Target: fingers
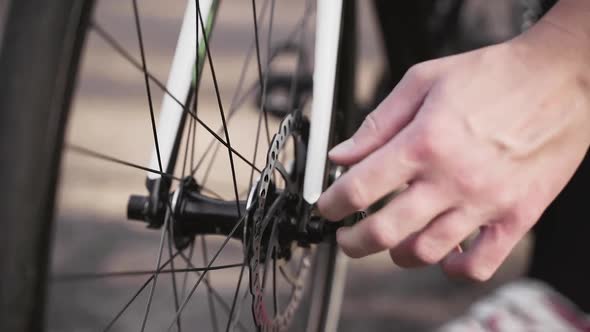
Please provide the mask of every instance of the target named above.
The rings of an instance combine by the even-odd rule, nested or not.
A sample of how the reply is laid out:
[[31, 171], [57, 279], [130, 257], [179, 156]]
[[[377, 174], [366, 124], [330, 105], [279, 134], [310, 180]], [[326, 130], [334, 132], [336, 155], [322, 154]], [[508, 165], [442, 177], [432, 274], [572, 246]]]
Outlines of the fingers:
[[338, 229], [337, 239], [344, 252], [351, 257], [358, 258], [394, 247], [413, 233], [419, 231], [431, 220], [446, 209], [450, 203], [444, 194], [437, 191], [434, 187], [424, 183], [415, 183], [396, 197], [388, 204], [376, 213], [363, 220], [359, 223], [351, 227]]
[[390, 250], [390, 256], [397, 265], [408, 268], [435, 264], [439, 262], [452, 251], [457, 249], [458, 245], [476, 229], [478, 225], [477, 220], [466, 215], [465, 211], [454, 209], [446, 212], [437, 217], [426, 226], [423, 230], [404, 241], [397, 247]]
[[488, 280], [494, 273], [519, 241], [526, 233], [530, 228], [526, 226], [522, 226], [511, 220], [504, 220], [501, 222], [495, 223], [481, 228], [480, 234], [476, 238], [468, 250], [462, 253], [453, 252], [446, 257], [442, 262], [442, 266], [444, 270], [448, 275], [453, 276], [466, 277], [473, 280], [480, 281]]
[[352, 137], [333, 148], [329, 153], [329, 157], [333, 162], [343, 165], [350, 165], [355, 164], [389, 140], [402, 130], [412, 119], [422, 103], [434, 80], [436, 67], [425, 63], [411, 68], [390, 94], [381, 103], [376, 110], [369, 114], [361, 126]]
[[322, 216], [330, 220], [340, 220], [356, 211], [364, 209], [387, 194], [400, 187], [411, 180], [418, 170], [417, 165], [408, 161], [408, 158], [404, 157], [405, 153], [402, 149], [406, 148], [404, 131], [399, 136], [389, 142], [354, 166], [326, 190], [318, 200], [317, 205]]

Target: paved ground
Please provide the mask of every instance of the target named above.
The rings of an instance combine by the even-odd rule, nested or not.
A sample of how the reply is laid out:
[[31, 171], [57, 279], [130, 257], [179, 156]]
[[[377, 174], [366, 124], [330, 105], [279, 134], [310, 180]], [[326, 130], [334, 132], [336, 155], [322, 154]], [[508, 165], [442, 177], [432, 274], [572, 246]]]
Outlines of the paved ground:
[[[56, 249], [53, 254], [53, 273], [57, 276], [73, 272], [100, 271], [149, 270], [155, 266], [160, 233], [148, 230], [138, 223], [125, 220], [125, 204], [130, 193], [144, 193], [144, 172], [91, 159], [68, 152], [65, 156], [58, 224], [55, 236]], [[482, 286], [449, 281], [435, 268], [407, 271], [395, 268], [384, 254], [350, 262], [339, 331], [425, 331], [459, 313], [473, 300], [499, 283], [518, 275], [526, 262], [526, 242], [493, 281]], [[147, 105], [141, 74], [113, 52], [96, 34], [91, 34], [83, 63], [83, 70], [67, 141], [135, 163], [146, 165], [153, 145]], [[55, 281], [51, 286], [49, 323], [52, 331], [94, 331], [102, 328], [143, 283], [147, 276], [138, 276], [75, 282]], [[250, 1], [224, 0], [213, 42], [212, 50], [225, 108], [229, 109], [243, 55], [252, 39]], [[182, 14], [184, 1], [161, 2], [140, 0], [148, 65], [153, 74], [165, 81], [179, 26], [177, 17]], [[130, 1], [104, 0], [99, 2], [95, 18], [98, 23], [111, 33], [137, 58], [139, 54], [133, 24], [128, 18], [131, 12]], [[373, 30], [370, 11], [365, 2], [361, 2], [361, 31], [359, 95], [366, 97], [381, 66], [377, 34]], [[160, 331], [166, 327], [174, 309], [171, 279], [167, 274], [159, 278], [147, 331]], [[251, 136], [256, 125], [256, 111], [250, 102], [230, 123], [230, 133], [235, 149], [250, 156], [254, 146]], [[183, 316], [183, 324], [192, 330], [207, 331], [212, 329], [206, 291], [200, 287]], [[302, 2], [278, 1], [272, 39], [283, 40], [295, 24], [302, 11]], [[206, 184], [227, 198], [232, 196], [226, 152], [221, 150]], [[220, 121], [208, 69], [203, 80], [204, 89], [199, 100], [199, 114], [211, 127], [218, 128]], [[115, 331], [137, 330], [142, 318], [148, 293], [146, 289], [115, 325]], [[231, 301], [236, 283], [237, 270], [231, 273], [211, 272], [211, 281], [227, 304]], [[237, 162], [238, 181], [242, 190], [247, 188], [249, 169], [245, 164]], [[203, 129], [197, 131], [197, 155], [201, 155], [210, 138]], [[234, 263], [240, 248], [232, 244], [229, 254], [222, 257], [220, 263]], [[247, 303], [242, 311], [245, 325], [249, 323], [249, 308]], [[197, 250], [192, 264], [202, 265], [201, 252]], [[162, 95], [158, 88], [153, 88], [156, 108]], [[209, 253], [213, 252], [220, 241], [209, 239]], [[222, 304], [215, 307], [221, 322], [224, 316]], [[248, 72], [249, 79], [256, 76], [253, 62]], [[201, 179], [207, 169], [203, 166], [196, 176]], [[187, 278], [189, 286], [196, 281], [194, 274]], [[257, 165], [263, 164], [263, 156], [258, 156]], [[267, 36], [264, 26], [260, 35]], [[177, 286], [182, 289], [180, 276]]]

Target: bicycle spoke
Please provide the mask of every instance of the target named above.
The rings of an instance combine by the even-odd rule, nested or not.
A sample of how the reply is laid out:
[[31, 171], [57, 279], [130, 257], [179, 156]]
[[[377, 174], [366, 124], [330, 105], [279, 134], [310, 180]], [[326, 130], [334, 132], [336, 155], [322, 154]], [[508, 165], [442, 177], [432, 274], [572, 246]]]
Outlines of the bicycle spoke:
[[[199, 88], [202, 73], [200, 65], [199, 50], [199, 40], [198, 36], [199, 26], [198, 22], [199, 18], [197, 14], [200, 10], [200, 4], [199, 0], [195, 0], [196, 7], [195, 32], [195, 70], [194, 68], [195, 78], [193, 88], [194, 88], [193, 99], [193, 111], [197, 117], [198, 105], [198, 86]], [[196, 130], [196, 126], [193, 132], [191, 150], [191, 158], [190, 169], [193, 169], [194, 165], [194, 154], [195, 148]], [[194, 123], [194, 119], [192, 117], [190, 121]]]
[[[302, 68], [302, 54], [300, 50], [297, 55], [295, 71], [291, 82], [288, 100], [289, 109], [293, 109], [296, 107], [295, 100], [297, 85]], [[275, 315], [276, 315], [279, 309], [277, 290], [277, 264], [276, 259], [272, 261], [273, 275], [273, 307]], [[307, 26], [307, 20], [311, 6], [311, 1], [307, 0], [303, 16], [302, 27], [299, 31], [299, 41], [300, 45], [305, 45], [304, 37]], [[282, 168], [282, 164], [278, 163], [278, 167], [284, 179], [287, 172]], [[286, 278], [292, 287], [296, 287], [295, 282], [290, 278]], [[280, 267], [279, 267], [281, 275], [285, 276], [285, 271]]]
[[[108, 324], [103, 331], [109, 331], [112, 327], [114, 325], [127, 309], [141, 293], [150, 283], [155, 277], [156, 273], [153, 273], [136, 292], [131, 298], [115, 316]], [[174, 255], [161, 265], [156, 272], [160, 271], [168, 265], [169, 265], [172, 260], [182, 252], [177, 251]]]
[[240, 206], [236, 175], [234, 162], [233, 157], [231, 150], [231, 144], [225, 116], [220, 92], [218, 83], [213, 62], [213, 59], [211, 54], [205, 27], [203, 21], [202, 14], [197, 6], [197, 18], [200, 18], [200, 23], [201, 29], [203, 36], [203, 41], [207, 55], [208, 59], [209, 66], [211, 73], [213, 82], [220, 115], [224, 129], [225, 136], [228, 146], [228, 153], [230, 164], [235, 197], [238, 216], [242, 217], [241, 216], [242, 211]]
[[[192, 262], [191, 261], [194, 253], [194, 240], [190, 242], [189, 247], [189, 255], [187, 260], [189, 260], [185, 262], [187, 268], [191, 267], [193, 265], [188, 263]], [[186, 271], [183, 276], [181, 299], [184, 299], [186, 292], [187, 283], [188, 279], [188, 271]], [[186, 259], [183, 254], [182, 257]]]
[[[229, 123], [237, 112], [245, 102], [247, 97], [255, 91], [257, 85], [264, 80], [259, 80], [250, 85], [246, 92], [238, 99], [237, 96], [237, 92], [241, 91], [241, 86], [244, 79], [245, 71], [246, 67], [245, 64], [248, 63], [255, 46], [255, 41], [253, 40], [246, 56], [247, 59], [242, 67], [242, 71], [240, 75], [239, 83], [231, 103], [227, 118]], [[295, 25], [295, 27], [290, 31], [286, 40], [288, 44], [302, 31], [305, 26], [306, 18], [301, 18]], [[209, 143], [203, 155], [191, 173], [192, 174], [196, 173], [202, 164], [215, 143], [220, 143], [213, 139]], [[263, 20], [269, 0], [266, 0], [263, 4], [261, 12], [258, 21]], [[223, 125], [217, 129], [216, 133], [219, 135], [223, 132]], [[309, 3], [305, 10], [309, 13], [312, 7]], [[273, 53], [271, 56], [272, 59], [276, 53]]]
[[[260, 87], [262, 91], [261, 106], [260, 110], [263, 114], [267, 139], [268, 144], [270, 144], [271, 137], [268, 125], [268, 117], [266, 109], [264, 105], [266, 90], [266, 80], [263, 80], [261, 61], [260, 52], [260, 46], [258, 28], [258, 24], [256, 18], [256, 4], [255, 0], [251, 0], [252, 7], [255, 39], [256, 51], [257, 65], [259, 81]], [[274, 14], [274, 6], [275, 2], [272, 0], [271, 5], [271, 12], [269, 21], [272, 22]], [[267, 72], [269, 71], [270, 57], [270, 42], [269, 40], [268, 48], [269, 52], [267, 54]], [[271, 25], [273, 24], [269, 24], [269, 34], [270, 36]]]
[[[242, 283], [244, 273], [247, 263], [245, 260], [240, 270], [237, 285], [232, 302], [232, 304], [228, 319], [228, 322], [226, 328], [226, 332], [229, 332], [232, 326], [234, 314], [235, 314], [237, 300], [239, 295], [240, 288]], [[246, 261], [246, 256], [245, 259]]]
[[258, 22], [256, 16], [256, 0], [251, 0], [252, 15], [254, 28], [254, 36], [256, 51], [257, 66], [258, 82], [260, 86], [261, 91], [263, 87], [263, 80], [261, 60], [260, 53], [260, 45], [258, 29]]
[[[144, 316], [142, 321], [141, 330], [143, 332], [145, 329], [147, 321], [151, 307], [153, 296], [156, 286], [158, 278], [159, 272], [156, 272], [154, 275], [149, 294], [148, 299], [144, 313]], [[171, 213], [170, 209], [167, 209], [163, 227], [162, 226], [160, 242], [156, 263], [156, 266], [159, 266], [161, 261], [162, 255], [166, 234], [168, 231], [168, 226], [170, 214]]]
[[247, 286], [245, 290], [244, 289], [244, 294], [238, 305], [237, 305], [233, 321], [232, 319], [231, 325], [229, 330], [233, 332], [234, 327], [236, 323], [236, 321], [239, 325], [240, 323], [239, 319], [241, 315], [241, 309], [248, 298], [250, 292]]
[[[276, 258], [275, 258], [272, 263], [273, 275], [272, 273], [273, 293], [273, 303], [274, 315], [276, 316], [278, 312], [278, 308], [277, 287], [277, 282], [276, 275], [277, 273]], [[276, 249], [273, 249], [273, 255], [276, 257]]]
[[147, 73], [147, 66], [145, 53], [138, 9], [137, 6], [137, 0], [132, 0], [134, 17], [135, 24], [140, 50], [141, 61], [142, 71], [144, 75], [144, 80], [148, 102], [151, 123], [154, 142], [155, 147], [157, 155], [159, 169], [162, 173], [163, 169], [160, 154], [159, 143], [158, 138], [155, 118], [152, 98], [149, 78]]
[[296, 285], [296, 284], [285, 270], [283, 266], [279, 266], [279, 270], [281, 273], [284, 279], [291, 284], [292, 287], [295, 287]]
[[174, 180], [181, 181], [181, 179], [170, 174], [156, 170], [143, 166], [135, 164], [125, 161], [100, 153], [91, 150], [80, 146], [69, 143], [65, 143], [65, 148], [71, 151], [79, 154], [84, 155], [98, 159], [111, 162], [118, 164], [123, 165], [142, 170], [148, 172], [161, 175], [163, 177], [169, 178]]
[[[185, 145], [182, 167], [181, 178], [184, 178], [186, 173], [187, 163], [189, 155], [189, 149], [191, 137], [192, 129], [193, 129], [194, 121], [192, 117], [191, 118], [188, 125], [188, 132], [186, 136], [186, 140]], [[189, 166], [189, 171], [190, 169], [190, 164]]]
[[[191, 139], [190, 160], [190, 170], [192, 170], [194, 166], [195, 160], [195, 153], [196, 131], [196, 122], [195, 120], [192, 116], [190, 119], [190, 123], [192, 124], [193, 130], [192, 135], [188, 135]], [[195, 114], [196, 117], [197, 113], [197, 98], [198, 94], [196, 86], [194, 94], [195, 96], [195, 101], [193, 106]]]
[[[228, 114], [227, 120], [229, 124], [234, 117], [234, 116], [241, 107], [247, 100], [250, 95], [255, 92], [256, 84], [252, 84], [249, 88], [237, 101], [235, 105], [230, 106], [230, 110]], [[209, 153], [212, 148], [218, 146], [220, 142], [213, 137], [209, 142], [205, 151], [195, 167], [192, 169], [191, 174], [196, 173], [201, 166], [205, 159], [205, 158]], [[217, 129], [216, 134], [219, 135], [223, 134], [223, 126], [221, 126]], [[210, 163], [214, 161], [211, 159]]]
[[[253, 159], [255, 161], [257, 157], [258, 151], [259, 142], [261, 125], [262, 121], [262, 113], [259, 113], [258, 118], [257, 130], [255, 142], [254, 146]], [[248, 188], [251, 188], [253, 184], [254, 172], [252, 171], [250, 172], [249, 183]]]
[[[137, 4], [137, 0], [132, 0], [134, 18], [136, 31], [140, 48], [142, 71], [144, 75], [144, 80], [146, 88], [146, 92], [148, 100], [152, 130], [154, 138], [154, 143], [157, 155], [158, 163], [160, 171], [163, 171], [162, 161], [160, 155], [158, 138], [151, 94], [150, 83], [147, 71], [147, 67], [144, 47], [139, 15]], [[153, 296], [157, 283], [159, 273], [157, 271], [153, 279], [141, 326], [141, 331], [143, 332], [146, 326], [153, 298]], [[164, 245], [165, 237], [168, 231], [168, 226], [170, 210], [167, 210], [168, 217], [166, 215], [164, 226], [161, 231], [161, 236], [157, 259], [156, 262], [156, 268], [160, 265]]]
[[[189, 153], [190, 153], [191, 164], [189, 170], [193, 167], [193, 163], [195, 147], [195, 134], [196, 130], [195, 126], [195, 122], [193, 118], [191, 118], [188, 125], [188, 132], [186, 138], [184, 153], [182, 171], [181, 173], [184, 180], [186, 172], [186, 167], [188, 159]], [[223, 200], [222, 196], [216, 192], [206, 187], [206, 179], [199, 183], [200, 190], [205, 193], [210, 195], [218, 199]], [[208, 177], [209, 168], [205, 176]], [[191, 149], [189, 151], [189, 145], [191, 145]], [[215, 145], [218, 147], [221, 145]], [[191, 173], [190, 176], [194, 176]], [[193, 106], [196, 107], [196, 105]]]
[[220, 148], [221, 145], [217, 144], [216, 146], [215, 144], [215, 149], [212, 156], [211, 155], [211, 160], [208, 165], [202, 178], [201, 183], [204, 185], [206, 185], [208, 179], [211, 171], [213, 169], [214, 161], [219, 152]]
[[[203, 281], [208, 290], [210, 291], [214, 298], [226, 313], [229, 314], [230, 310], [230, 306], [226, 303], [222, 296], [211, 286], [208, 280], [204, 279]], [[183, 258], [187, 264], [187, 266], [191, 267], [193, 266], [189, 259], [181, 253], [181, 258]], [[238, 326], [242, 331], [246, 331], [247, 330], [239, 320], [238, 322]], [[195, 273], [199, 278], [202, 274], [198, 271], [195, 271]], [[246, 293], [248, 293], [247, 290]]]
[[[302, 70], [302, 66], [301, 61], [302, 57], [301, 50], [297, 55], [295, 71], [293, 78], [292, 77], [290, 88], [288, 100], [288, 104], [291, 109], [295, 109], [295, 99], [297, 87], [297, 83], [299, 79], [300, 74]], [[299, 32], [299, 41], [300, 45], [305, 45], [305, 33], [307, 26], [308, 19], [311, 6], [311, 0], [307, 0], [305, 9], [304, 10], [302, 28]]]
[[[171, 277], [173, 293], [174, 305], [175, 311], [177, 311], [179, 306], [178, 293], [176, 282], [176, 273], [173, 260], [171, 263], [171, 268], [173, 272], [171, 273]], [[172, 241], [173, 243], [172, 234], [172, 230], [170, 222], [168, 226], [169, 227], [168, 232], [168, 251], [170, 258], [172, 255]], [[181, 321], [182, 317], [179, 316], [176, 322], [177, 326], [177, 331], [180, 332], [182, 331], [181, 325]]]
[[[255, 169], [260, 174], [261, 170], [257, 168], [254, 164], [237, 151], [230, 147], [221, 137], [199, 118], [185, 105], [169, 91], [163, 83], [150, 73], [146, 73], [151, 81], [166, 94], [172, 98], [182, 109], [185, 112], [189, 115], [221, 144], [228, 148], [234, 154], [251, 167]], [[132, 65], [141, 71], [141, 64], [136, 60], [111, 36], [99, 25], [95, 22], [91, 22], [90, 27], [94, 29], [98, 34], [102, 38], [118, 53], [126, 59]]]
[[[251, 43], [251, 44], [242, 68], [238, 85], [233, 97], [228, 117], [228, 121], [231, 119], [234, 113], [239, 107], [234, 107], [238, 94], [241, 90], [245, 76], [247, 65], [250, 61], [254, 44], [256, 46], [256, 50], [259, 76], [259, 84], [262, 84], [262, 76], [260, 62], [258, 33], [257, 28], [257, 23], [255, 2], [253, 2], [253, 17], [255, 28], [255, 42]], [[218, 144], [216, 147], [203, 178], [203, 182], [206, 182], [216, 156], [218, 152]], [[254, 155], [252, 160], [255, 164], [257, 154], [260, 130], [260, 114], [259, 117], [258, 126], [257, 130]], [[266, 11], [268, 0], [263, 3], [263, 8], [259, 19], [263, 19]], [[197, 167], [193, 169], [193, 174], [197, 171], [201, 163], [206, 158], [202, 158]], [[249, 183], [249, 187], [252, 187], [253, 171], [251, 171]], [[265, 116], [265, 121], [267, 121], [266, 110], [262, 106], [262, 112]], [[267, 135], [270, 142], [270, 137], [268, 129], [268, 123], [266, 122]], [[212, 146], [211, 142], [204, 155], [205, 157]]]
[[[210, 132], [213, 137], [208, 144], [207, 147], [198, 162], [196, 166], [192, 167], [191, 175], [195, 174], [201, 166], [204, 161], [205, 161], [206, 157], [214, 146], [216, 147], [220, 144], [228, 148], [229, 148], [226, 142], [219, 136], [223, 134], [223, 126], [221, 126], [213, 133], [210, 128], [201, 123], [198, 117], [192, 117], [192, 120], [200, 123], [206, 130]], [[255, 92], [256, 84], [251, 84], [247, 91], [243, 93], [235, 103], [235, 104], [230, 105], [230, 110], [227, 117], [227, 123], [229, 124], [236, 115], [238, 110], [244, 105], [250, 95]], [[260, 169], [254, 166], [254, 161], [251, 162], [244, 158], [243, 156], [232, 149], [232, 152], [249, 165], [251, 169], [261, 173]], [[210, 162], [211, 164], [213, 161], [213, 157]]]
[[[181, 314], [184, 309], [204, 277], [208, 273], [205, 270], [199, 277], [197, 281], [194, 285], [189, 293], [181, 305], [179, 310], [176, 313], [174, 319], [168, 328], [168, 331], [170, 331], [177, 317]], [[220, 247], [216, 252], [207, 266], [208, 267], [212, 266], [215, 261], [223, 250], [235, 232], [238, 228], [244, 221], [245, 217], [243, 215], [240, 219], [232, 229], [225, 239]]]
[[[252, 56], [254, 48], [254, 40], [250, 44], [243, 63], [238, 81], [237, 87], [233, 94], [228, 115], [228, 123], [230, 122], [237, 110], [241, 108], [247, 97], [255, 90], [256, 84], [252, 84], [246, 93], [245, 93], [238, 99], [243, 88], [243, 84], [245, 80], [246, 72]], [[214, 141], [213, 139], [209, 144], [203, 156], [195, 168], [191, 166], [192, 174], [196, 173], [202, 162], [205, 158], [213, 145]], [[263, 18], [266, 12], [266, 8], [269, 0], [265, 0], [262, 11], [260, 14], [261, 19]], [[214, 155], [211, 159], [208, 169], [210, 168], [214, 161], [218, 150], [217, 145], [215, 145], [216, 147]], [[220, 127], [217, 131], [219, 135], [224, 127]], [[255, 163], [255, 159], [252, 161]]]
[[204, 186], [204, 185], [199, 184], [200, 188], [201, 191], [214, 197], [221, 200], [224, 200], [222, 196], [216, 192], [211, 190], [205, 187]]
[[118, 271], [95, 273], [73, 273], [58, 275], [56, 275], [50, 278], [51, 282], [72, 282], [94, 280], [98, 280], [106, 278], [123, 277], [135, 277], [155, 274], [157, 272], [161, 274], [199, 272], [210, 270], [219, 270], [237, 268], [243, 266], [243, 263], [237, 263], [233, 264], [229, 264], [216, 266], [211, 266], [210, 268], [204, 267], [183, 268], [163, 270], [144, 270], [122, 271]]
[[253, 169], [257, 171], [258, 173], [262, 173], [262, 171], [258, 168], [250, 161], [248, 160], [235, 150], [226, 142], [209, 127], [205, 124], [198, 118], [195, 118], [198, 123], [202, 126], [212, 135], [223, 145], [230, 151], [241, 159], [246, 163]]
[[[175, 319], [170, 326], [169, 330], [175, 325], [176, 319], [180, 314], [188, 301], [191, 298], [199, 284], [208, 271], [242, 267], [244, 263], [215, 266], [212, 265], [221, 252], [225, 247], [239, 226], [243, 222], [244, 218], [243, 216], [234, 227], [214, 256], [207, 266], [203, 268], [195, 268], [190, 261], [181, 251], [177, 251], [174, 255], [161, 265], [159, 269], [148, 278], [140, 288], [109, 323], [103, 331], [108, 331], [118, 320], [126, 310], [146, 287], [156, 278], [159, 273], [186, 272], [192, 272], [197, 273], [199, 279], [189, 293], [177, 312]], [[163, 270], [179, 254], [185, 261], [189, 267], [185, 269], [167, 270]], [[218, 293], [212, 288], [207, 280], [205, 280], [206, 287], [207, 287], [226, 311], [228, 313], [230, 309], [228, 305]], [[152, 271], [127, 271], [120, 273], [120, 275], [143, 274], [151, 272]], [[239, 326], [242, 331], [248, 331], [242, 324], [238, 322]]]
[[[270, 66], [270, 45], [268, 49], [269, 51], [267, 55], [269, 58], [267, 62], [267, 72], [263, 80], [263, 78], [260, 54], [260, 50], [258, 29], [258, 25], [256, 21], [256, 9], [255, 0], [252, 0], [252, 7], [254, 22], [254, 28], [256, 48], [258, 76], [258, 80], [262, 90], [261, 105], [261, 109], [258, 118], [257, 129], [253, 155], [253, 160], [256, 161], [258, 152], [262, 119], [264, 116], [265, 125], [268, 141], [270, 143], [270, 138], [267, 113], [265, 107], [267, 79]], [[248, 188], [252, 187], [254, 173], [252, 170], [250, 173]], [[271, 4], [271, 15], [273, 17], [275, 0], [273, 0]]]
[[[214, 303], [213, 302], [212, 296], [209, 286], [207, 289], [207, 295], [208, 303], [213, 329], [216, 332], [218, 331], [218, 322]], [[208, 254], [206, 240], [205, 236], [201, 236], [201, 245], [203, 264], [207, 264], [208, 260]], [[210, 285], [211, 283], [209, 275], [204, 277], [206, 282]], [[242, 267], [243, 270], [243, 264]]]

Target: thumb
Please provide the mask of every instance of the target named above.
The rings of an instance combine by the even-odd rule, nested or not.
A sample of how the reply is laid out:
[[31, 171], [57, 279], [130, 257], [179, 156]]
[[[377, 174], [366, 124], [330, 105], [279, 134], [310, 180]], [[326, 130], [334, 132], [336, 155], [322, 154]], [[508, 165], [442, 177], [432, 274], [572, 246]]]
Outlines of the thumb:
[[398, 133], [411, 121], [421, 105], [436, 78], [436, 65], [426, 62], [414, 66], [408, 70], [402, 79], [393, 90], [380, 104], [376, 109], [368, 115], [353, 136], [334, 147], [328, 155], [331, 161], [341, 165], [352, 165], [363, 159]]

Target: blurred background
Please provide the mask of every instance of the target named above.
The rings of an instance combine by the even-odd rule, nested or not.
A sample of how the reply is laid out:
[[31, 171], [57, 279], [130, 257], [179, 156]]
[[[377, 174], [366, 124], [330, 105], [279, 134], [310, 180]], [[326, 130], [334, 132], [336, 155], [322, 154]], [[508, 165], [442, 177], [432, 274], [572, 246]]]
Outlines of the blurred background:
[[[143, 224], [126, 220], [126, 202], [131, 193], [145, 194], [145, 172], [94, 159], [66, 150], [63, 161], [52, 265], [48, 322], [50, 331], [94, 331], [102, 328], [145, 281], [146, 276], [138, 276], [68, 282], [60, 279], [59, 275], [97, 271], [150, 270], [154, 267], [159, 245], [159, 232], [146, 229]], [[460, 314], [474, 301], [499, 285], [520, 275], [526, 267], [530, 239], [525, 239], [493, 279], [483, 285], [449, 280], [435, 267], [407, 271], [395, 267], [385, 253], [358, 260], [350, 260], [339, 327], [339, 331], [427, 331]], [[148, 165], [153, 143], [143, 75], [92, 30], [88, 37], [66, 140], [69, 143], [141, 165]], [[223, 0], [211, 43], [211, 49], [225, 109], [232, 111], [231, 96], [240, 90], [237, 78], [252, 38], [252, 15], [249, 1]], [[161, 81], [166, 81], [186, 1], [140, 0], [140, 11], [148, 70]], [[359, 32], [357, 84], [359, 105], [369, 105], [375, 88], [385, 66], [380, 33], [376, 27], [374, 10], [370, 1], [358, 1]], [[470, 1], [462, 18], [466, 27], [478, 30], [486, 39], [503, 40], [513, 33], [513, 0], [491, 1]], [[93, 19], [138, 60], [139, 51], [130, 1], [99, 0]], [[245, 103], [241, 112], [231, 121], [229, 130], [234, 148], [250, 155], [255, 145], [251, 136], [255, 132], [258, 110], [251, 100]], [[287, 38], [303, 14], [305, 1], [278, 0], [276, 6], [271, 39], [275, 43]], [[160, 331], [167, 325], [174, 310], [169, 277], [161, 276], [156, 291], [147, 330]], [[197, 173], [198, 178], [208, 177], [207, 184], [223, 197], [232, 197], [232, 189], [226, 150], [221, 149], [209, 167], [201, 167]], [[199, 99], [199, 116], [213, 128], [218, 128], [221, 124], [209, 70], [206, 64]], [[213, 330], [207, 323], [210, 312], [205, 288], [195, 294], [184, 316], [190, 330]], [[143, 317], [148, 292], [143, 292], [114, 326], [115, 331], [135, 330]], [[223, 297], [230, 299], [235, 288], [235, 273], [211, 272], [210, 279]], [[247, 190], [249, 167], [238, 161], [236, 165], [240, 191]], [[233, 263], [240, 253], [238, 244], [233, 244], [218, 264]], [[245, 74], [247, 82], [256, 82], [256, 63], [251, 62]], [[152, 85], [155, 109], [159, 109], [163, 93]], [[197, 142], [210, 142], [210, 136], [203, 130], [197, 129]], [[264, 154], [259, 154], [256, 165], [264, 165]], [[214, 239], [210, 241], [212, 253], [220, 242]], [[272, 118], [270, 131], [277, 126], [279, 120]], [[260, 35], [266, 36], [268, 26], [261, 26]], [[247, 321], [250, 312], [244, 308], [242, 316]], [[202, 154], [205, 147], [197, 145], [197, 151]], [[196, 281], [195, 276], [188, 276], [188, 283]], [[314, 44], [311, 36], [304, 44]], [[4, 11], [0, 0], [0, 19]], [[203, 265], [197, 256], [195, 265]], [[260, 47], [267, 47], [264, 39]]]

